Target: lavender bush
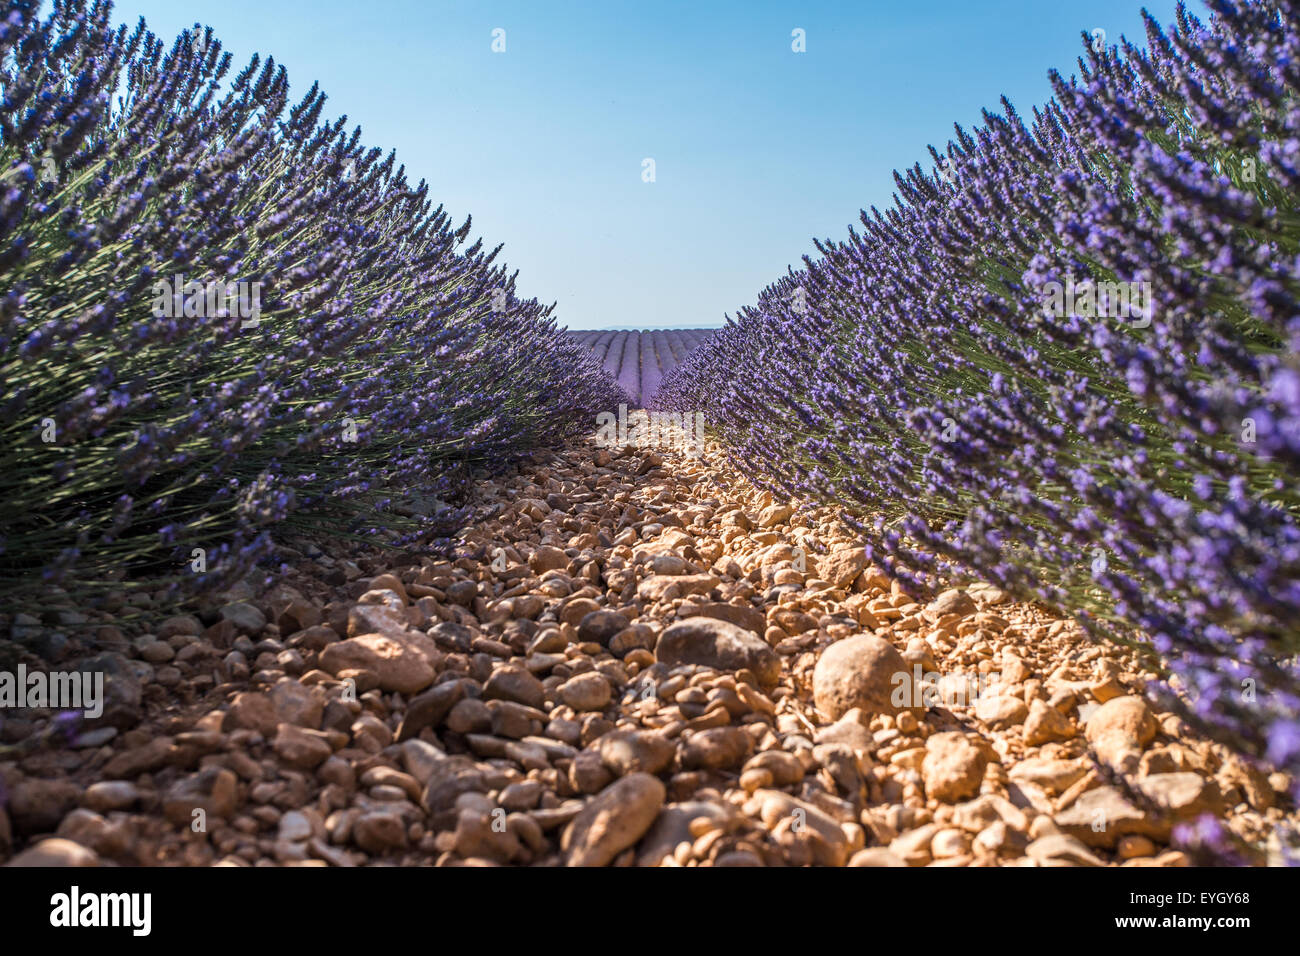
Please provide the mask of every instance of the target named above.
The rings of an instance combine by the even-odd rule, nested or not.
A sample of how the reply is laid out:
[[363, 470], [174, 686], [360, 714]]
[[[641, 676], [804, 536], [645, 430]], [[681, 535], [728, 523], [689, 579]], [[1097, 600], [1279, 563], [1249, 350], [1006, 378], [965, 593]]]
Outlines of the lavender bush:
[[960, 129], [929, 175], [918, 165], [897, 177], [896, 203], [884, 212], [872, 208], [845, 240], [817, 242], [818, 256], [778, 281], [666, 379], [659, 395], [666, 408], [703, 408], [740, 468], [776, 491], [839, 506], [866, 536], [869, 555], [912, 588], [927, 588], [941, 573], [980, 576], [1020, 596], [1072, 612], [1093, 632], [1140, 644], [1168, 662], [1167, 704], [1214, 737], [1294, 773], [1300, 771], [1300, 341], [1300, 217], [1300, 6], [1292, 2], [1214, 1], [1208, 23], [1182, 10], [1168, 33], [1148, 19], [1148, 47], [1088, 48], [1076, 78], [1052, 77], [1056, 97], [1026, 123], [1007, 102], [974, 131]]
[[440, 523], [406, 498], [447, 496], [474, 466], [502, 466], [520, 453], [589, 427], [595, 413], [625, 399], [591, 355], [557, 330], [550, 308], [516, 295], [514, 275], [445, 211], [433, 205], [424, 182], [412, 187], [393, 155], [365, 148], [343, 119], [323, 123], [324, 94], [314, 88], [292, 105], [283, 68], [256, 58], [237, 74], [211, 31], [195, 28], [168, 45], [144, 28], [111, 27], [108, 1], [59, 0], [44, 20], [34, 0], [5, 3], [0, 36], [0, 418], [7, 465], [0, 477], [0, 602], [7, 610], [42, 606], [52, 587], [74, 591], [85, 601], [130, 599], [135, 589], [160, 589], [174, 599], [238, 579], [269, 551], [273, 530], [380, 537], [397, 547], [429, 543]]

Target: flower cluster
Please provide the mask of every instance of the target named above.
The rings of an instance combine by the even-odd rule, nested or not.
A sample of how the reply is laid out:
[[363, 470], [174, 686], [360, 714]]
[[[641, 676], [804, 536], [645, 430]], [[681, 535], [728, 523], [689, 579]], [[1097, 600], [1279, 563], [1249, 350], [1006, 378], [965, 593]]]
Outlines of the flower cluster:
[[1140, 644], [1165, 665], [1167, 704], [1216, 738], [1292, 772], [1300, 770], [1300, 303], [1300, 5], [1287, 1], [1211, 0], [1213, 16], [1202, 22], [1182, 11], [1171, 30], [1147, 19], [1147, 46], [1090, 47], [1070, 80], [1053, 73], [1054, 98], [1027, 122], [1006, 102], [975, 131], [959, 128], [931, 174], [918, 165], [899, 175], [894, 206], [869, 211], [843, 241], [825, 241], [666, 379], [659, 396], [666, 408], [703, 409], [740, 468], [772, 490], [837, 506], [863, 532], [870, 557], [914, 589], [955, 573], [991, 580], [1016, 595], [1071, 612], [1095, 633]]
[[364, 147], [343, 120], [321, 121], [325, 97], [316, 87], [292, 104], [284, 68], [256, 57], [237, 74], [209, 28], [188, 30], [169, 45], [140, 25], [113, 28], [106, 0], [57, 0], [45, 19], [36, 0], [6, 2], [0, 30], [0, 418], [7, 465], [0, 477], [0, 602], [7, 610], [44, 604], [51, 588], [74, 591], [81, 601], [122, 601], [143, 588], [177, 598], [239, 578], [268, 553], [274, 530], [357, 536], [411, 547], [430, 543], [442, 524], [402, 498], [447, 498], [475, 468], [502, 466], [529, 449], [589, 428], [594, 414], [627, 399], [588, 351], [567, 338], [545, 306], [515, 294], [515, 275], [440, 206], [434, 207], [424, 183], [412, 186], [393, 155]]

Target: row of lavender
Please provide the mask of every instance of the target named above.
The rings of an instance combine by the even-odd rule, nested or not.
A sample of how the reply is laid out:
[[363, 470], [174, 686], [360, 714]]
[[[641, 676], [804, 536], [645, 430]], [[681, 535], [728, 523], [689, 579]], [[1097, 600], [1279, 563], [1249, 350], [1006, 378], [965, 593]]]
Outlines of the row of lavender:
[[1056, 97], [1027, 124], [1009, 106], [951, 144], [930, 176], [919, 165], [899, 176], [895, 206], [866, 215], [845, 241], [816, 243], [819, 256], [774, 284], [665, 381], [660, 396], [666, 408], [703, 408], [740, 466], [772, 489], [840, 506], [865, 533], [871, 556], [913, 587], [956, 572], [992, 580], [1015, 594], [1069, 610], [1097, 633], [1144, 643], [1169, 661], [1177, 710], [1216, 737], [1292, 771], [1300, 771], [1300, 405], [1300, 216], [1300, 9], [1295, 2], [1215, 2], [1205, 23], [1183, 12], [1169, 32], [1148, 21], [1148, 47], [1089, 48], [1076, 79], [1052, 75]]
[[325, 97], [314, 87], [295, 106], [283, 67], [255, 58], [237, 75], [210, 30], [187, 31], [169, 46], [144, 28], [112, 27], [107, 1], [59, 0], [44, 20], [37, 1], [7, 2], [0, 39], [0, 417], [7, 466], [0, 475], [0, 603], [6, 611], [57, 606], [68, 591], [80, 602], [152, 603], [135, 591], [161, 588], [167, 601], [239, 578], [269, 553], [272, 531], [382, 538], [400, 546], [426, 545], [439, 534], [441, 503], [476, 465], [501, 465], [525, 450], [589, 427], [594, 415], [626, 398], [595, 360], [556, 328], [549, 308], [515, 295], [515, 277], [443, 210], [388, 157], [359, 143], [359, 133], [320, 119]]
[[642, 407], [652, 403], [663, 379], [712, 334], [715, 330], [683, 329], [662, 330], [572, 331], [568, 334], [575, 341], [590, 349], [606, 370], [632, 399], [633, 407]]

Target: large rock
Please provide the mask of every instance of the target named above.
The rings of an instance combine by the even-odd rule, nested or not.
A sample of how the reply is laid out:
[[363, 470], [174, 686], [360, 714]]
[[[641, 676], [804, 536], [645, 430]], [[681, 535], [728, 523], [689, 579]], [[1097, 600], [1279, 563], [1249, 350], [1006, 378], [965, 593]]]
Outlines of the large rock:
[[940, 824], [930, 823], [907, 831], [894, 838], [889, 844], [888, 849], [909, 866], [927, 866], [932, 860], [931, 844], [933, 839], [942, 828]]
[[82, 790], [72, 781], [61, 779], [25, 778], [13, 785], [8, 797], [8, 810], [14, 830], [21, 834], [36, 834], [54, 831], [62, 817], [76, 806]]
[[274, 708], [278, 723], [283, 722], [315, 730], [319, 729], [324, 709], [324, 700], [318, 688], [309, 687], [293, 679], [284, 679], [273, 686], [269, 694], [270, 700]]
[[958, 589], [950, 589], [942, 593], [927, 606], [926, 610], [937, 617], [949, 614], [970, 615], [976, 613], [978, 608], [975, 602], [965, 591]]
[[1061, 830], [1091, 847], [1113, 849], [1120, 838], [1129, 835], [1145, 836], [1160, 842], [1168, 842], [1171, 826], [1167, 819], [1155, 814], [1144, 813], [1127, 801], [1117, 788], [1112, 786], [1102, 786], [1084, 792], [1072, 805], [1054, 816], [1054, 820]]
[[1040, 866], [1053, 867], [1068, 867], [1072, 866], [1097, 867], [1106, 865], [1089, 851], [1085, 845], [1073, 837], [1062, 833], [1052, 833], [1043, 836], [1026, 846], [1026, 855]]
[[529, 568], [536, 574], [542, 574], [547, 571], [566, 568], [569, 562], [568, 556], [561, 549], [551, 546], [542, 546], [532, 553], [528, 559]]
[[766, 686], [776, 685], [780, 674], [780, 659], [769, 645], [749, 631], [725, 621], [704, 617], [686, 619], [666, 628], [660, 636], [655, 651], [657, 660], [669, 666], [692, 664], [730, 671], [748, 669]]
[[798, 784], [804, 779], [806, 772], [804, 765], [793, 752], [782, 750], [762, 750], [745, 764], [745, 771], [756, 769], [764, 771], [771, 776], [772, 782], [777, 786], [790, 786]]
[[281, 723], [278, 728], [272, 743], [277, 756], [290, 767], [301, 770], [313, 769], [331, 756], [332, 748], [321, 732], [308, 730], [288, 723]]
[[1028, 714], [1028, 708], [1020, 698], [1009, 695], [997, 695], [980, 698], [976, 704], [975, 713], [977, 718], [995, 729], [1004, 729], [1024, 722]]
[[1256, 809], [1265, 810], [1274, 805], [1274, 793], [1268, 779], [1268, 774], [1259, 767], [1239, 756], [1230, 754], [1225, 759], [1219, 773], [1221, 786], [1225, 789], [1238, 788], [1242, 793], [1249, 804]]
[[1054, 707], [1039, 699], [1034, 699], [1031, 703], [1024, 724], [1024, 741], [1027, 746], [1038, 746], [1049, 742], [1066, 740], [1075, 735], [1075, 729], [1069, 720]]
[[926, 752], [921, 769], [927, 795], [931, 798], [950, 803], [973, 797], [979, 790], [989, 758], [988, 752], [975, 744], [962, 732], [944, 732], [930, 736], [926, 742]]
[[723, 804], [709, 801], [688, 801], [666, 805], [641, 842], [636, 861], [637, 867], [656, 867], [672, 854], [680, 842], [694, 842], [696, 838], [690, 831], [691, 822], [697, 819], [715, 820], [723, 824], [734, 816], [734, 810]]
[[657, 778], [645, 773], [632, 773], [616, 781], [590, 800], [568, 825], [563, 833], [561, 844], [567, 866], [606, 866], [625, 850], [635, 845], [653, 824], [663, 805], [666, 795], [665, 787]]
[[1049, 793], [1059, 794], [1064, 792], [1088, 773], [1090, 765], [1087, 760], [1075, 759], [1027, 758], [1012, 765], [1008, 774], [1011, 780], [1017, 782], [1026, 782], [1042, 788]]
[[267, 621], [265, 615], [254, 605], [244, 602], [238, 602], [221, 607], [218, 612], [220, 619], [230, 621], [241, 633], [256, 636], [265, 628]]
[[814, 669], [814, 697], [817, 708], [829, 721], [837, 720], [850, 709], [859, 708], [869, 714], [896, 714], [918, 703], [912, 684], [912, 675], [900, 653], [885, 639], [868, 635], [860, 635], [835, 642], [823, 652]]
[[392, 590], [366, 592], [348, 612], [346, 629], [349, 638], [376, 633], [403, 642], [411, 636], [410, 620], [402, 600]]
[[395, 739], [399, 743], [415, 737], [424, 729], [439, 726], [453, 707], [465, 696], [465, 685], [463, 681], [455, 680], [438, 684], [411, 700], [400, 724]]
[[656, 575], [683, 575], [688, 571], [688, 565], [684, 558], [674, 554], [656, 554], [649, 558], [649, 564], [651, 572]]
[[817, 558], [816, 565], [818, 576], [837, 588], [847, 588], [867, 566], [867, 561], [864, 548], [853, 548], [836, 551]]
[[406, 826], [398, 812], [381, 809], [365, 812], [360, 815], [353, 824], [351, 836], [357, 846], [369, 853], [382, 854], [405, 848], [407, 841]]
[[757, 524], [761, 528], [771, 528], [789, 519], [795, 510], [790, 506], [783, 504], [773, 504], [763, 509], [759, 516]]
[[[322, 624], [323, 616], [320, 609], [306, 598], [302, 593], [288, 585], [280, 584], [272, 589], [265, 597], [264, 601], [270, 612], [270, 620], [277, 625], [283, 637]], [[392, 575], [384, 575], [383, 578], [392, 578]]]
[[460, 811], [453, 839], [453, 849], [461, 858], [469, 859], [486, 860], [501, 864], [509, 863], [522, 849], [519, 839], [512, 830], [493, 826], [495, 821], [491, 815], [478, 808], [466, 807]]
[[1030, 820], [1024, 812], [1005, 797], [992, 793], [987, 793], [954, 807], [951, 819], [952, 825], [972, 833], [978, 833], [994, 823], [1000, 822], [1018, 832], [1028, 831]]
[[589, 615], [601, 610], [600, 606], [593, 598], [582, 596], [569, 598], [559, 610], [559, 619], [561, 623], [579, 627], [584, 619]]
[[105, 779], [127, 779], [158, 770], [167, 763], [174, 741], [169, 735], [154, 738], [140, 746], [118, 751], [103, 767], [101, 773]]
[[672, 761], [676, 750], [674, 741], [654, 731], [616, 730], [602, 735], [595, 745], [602, 761], [613, 773], [619, 776], [637, 772], [656, 774], [667, 768]]
[[99, 857], [94, 851], [68, 839], [60, 838], [50, 838], [43, 840], [16, 856], [5, 865], [11, 867], [98, 867], [100, 863]]
[[596, 643], [607, 646], [612, 638], [630, 625], [628, 618], [619, 612], [606, 609], [590, 611], [582, 617], [578, 626], [578, 637], [580, 641]]
[[1144, 748], [1154, 738], [1157, 729], [1155, 720], [1145, 700], [1134, 696], [1121, 696], [1108, 701], [1091, 714], [1085, 725], [1085, 738], [1103, 761], [1115, 767], [1132, 769]]
[[274, 703], [266, 693], [252, 691], [243, 691], [234, 696], [224, 716], [222, 726], [223, 730], [230, 731], [241, 729], [255, 730], [268, 738], [274, 735], [280, 722]]
[[639, 583], [636, 596], [643, 602], [668, 601], [691, 594], [708, 594], [721, 584], [721, 580], [714, 575], [705, 574], [668, 576], [662, 575], [652, 575]]
[[72, 840], [92, 849], [103, 857], [118, 857], [125, 854], [133, 842], [131, 825], [124, 819], [119, 818], [112, 821], [89, 809], [79, 808], [64, 818], [57, 831], [57, 836]]
[[141, 721], [143, 688], [140, 679], [130, 661], [121, 654], [106, 652], [81, 660], [77, 666], [78, 671], [85, 673], [102, 673], [104, 677], [102, 712], [97, 719], [87, 719], [88, 728], [105, 725], [124, 730], [132, 728]]
[[85, 806], [95, 811], [104, 812], [119, 810], [127, 810], [134, 806], [140, 798], [140, 790], [133, 784], [126, 781], [101, 781], [90, 785], [86, 790], [82, 801]]
[[557, 688], [557, 694], [563, 702], [577, 712], [600, 711], [608, 705], [612, 696], [612, 688], [604, 676], [595, 672], [587, 672], [575, 676], [566, 681]]
[[219, 767], [209, 767], [179, 780], [167, 791], [162, 807], [164, 815], [174, 825], [188, 827], [194, 822], [196, 809], [203, 811], [205, 824], [210, 826], [212, 817], [228, 820], [233, 819], [238, 806], [238, 779], [232, 771]]
[[436, 676], [427, 654], [414, 646], [380, 634], [364, 634], [353, 638], [331, 644], [320, 655], [320, 667], [337, 676], [347, 670], [364, 670], [374, 673], [382, 690], [407, 694], [416, 693], [429, 686]]
[[886, 847], [872, 847], [860, 850], [852, 856], [847, 865], [851, 867], [885, 867], [896, 868], [909, 866], [906, 862]]
[[421, 739], [411, 739], [401, 743], [401, 758], [408, 774], [422, 785], [427, 784], [431, 776], [448, 756], [431, 743]]
[[449, 711], [446, 718], [446, 726], [452, 731], [459, 734], [482, 733], [488, 730], [492, 723], [492, 712], [481, 698], [473, 697], [465, 697], [456, 703]]
[[579, 753], [573, 758], [568, 774], [571, 785], [576, 793], [587, 794], [596, 793], [611, 783], [615, 776], [602, 763], [598, 752], [587, 750]]
[[428, 814], [435, 816], [450, 809], [461, 794], [469, 792], [481, 792], [487, 789], [483, 772], [474, 761], [464, 755], [452, 755], [434, 761], [427, 767], [416, 768], [408, 766], [413, 776], [421, 780], [420, 773], [428, 773], [424, 779], [425, 788], [421, 796], [421, 804]]
[[774, 830], [783, 821], [787, 821], [791, 831], [808, 839], [815, 863], [826, 866], [844, 866], [851, 851], [847, 835], [837, 821], [813, 804], [776, 790], [762, 789], [754, 793], [751, 803], [746, 805], [746, 810], [757, 808], [758, 814], [769, 831]]
[[1139, 788], [1161, 808], [1181, 821], [1205, 814], [1221, 815], [1225, 808], [1220, 789], [1215, 781], [1193, 772], [1153, 773], [1137, 781]]
[[683, 618], [696, 617], [705, 617], [725, 621], [760, 635], [765, 632], [767, 623], [763, 612], [751, 606], [721, 602], [708, 602], [702, 604], [684, 605], [679, 613]]
[[814, 742], [818, 744], [839, 744], [847, 746], [852, 749], [869, 753], [877, 748], [872, 734], [868, 727], [871, 716], [856, 708], [851, 708], [833, 723], [818, 728], [814, 736]]
[[519, 703], [529, 707], [538, 708], [542, 707], [545, 699], [545, 689], [539, 679], [522, 667], [510, 664], [497, 667], [484, 685], [482, 695], [484, 700], [497, 699]]
[[368, 585], [369, 592], [387, 590], [396, 594], [402, 603], [408, 602], [409, 598], [404, 585], [396, 575], [389, 573], [385, 573], [372, 578]]
[[454, 605], [465, 607], [470, 607], [478, 595], [478, 583], [468, 580], [460, 580], [454, 582], [447, 587], [446, 592], [447, 601]]
[[684, 769], [724, 769], [738, 767], [753, 751], [753, 738], [740, 726], [726, 726], [707, 729], [691, 734], [681, 746], [681, 762]]

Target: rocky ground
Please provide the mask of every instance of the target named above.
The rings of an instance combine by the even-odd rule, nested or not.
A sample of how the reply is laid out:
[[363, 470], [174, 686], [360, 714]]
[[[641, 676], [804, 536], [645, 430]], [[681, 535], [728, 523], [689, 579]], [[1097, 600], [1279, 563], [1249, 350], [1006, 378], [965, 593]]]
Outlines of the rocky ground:
[[[43, 714], [9, 715], [0, 732], [10, 754], [0, 764], [0, 857], [10, 864], [848, 866], [1180, 866], [1190, 860], [1169, 845], [1172, 825], [1210, 812], [1260, 848], [1259, 861], [1276, 860], [1279, 823], [1297, 821], [1286, 776], [1258, 770], [1143, 702], [1144, 671], [1127, 650], [1087, 642], [1076, 626], [983, 586], [945, 592], [918, 604], [864, 562], [860, 546], [827, 515], [795, 511], [736, 478], [719, 459], [598, 450], [583, 444], [479, 489], [462, 559], [425, 562], [325, 545], [290, 553], [295, 571], [270, 594], [230, 593], [227, 605], [164, 620], [149, 634], [129, 634], [106, 622], [95, 633], [100, 652], [78, 666], [108, 673], [109, 711], [68, 745]], [[44, 622], [17, 619], [14, 628], [39, 632]]]

